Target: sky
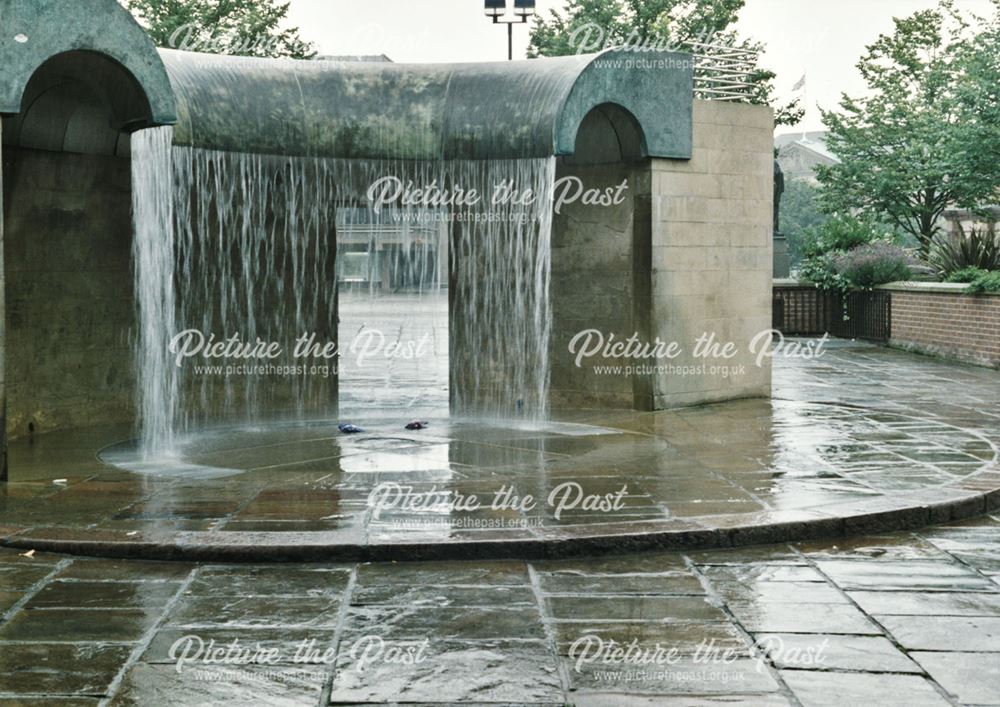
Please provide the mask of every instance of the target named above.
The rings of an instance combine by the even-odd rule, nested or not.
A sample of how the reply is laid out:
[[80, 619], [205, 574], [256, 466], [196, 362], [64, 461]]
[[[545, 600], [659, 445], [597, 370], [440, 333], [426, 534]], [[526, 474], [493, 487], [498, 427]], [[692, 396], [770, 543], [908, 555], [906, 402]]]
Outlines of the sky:
[[[818, 106], [835, 108], [842, 92], [857, 96], [865, 87], [855, 67], [866, 46], [892, 27], [892, 18], [936, 5], [936, 0], [747, 0], [738, 25], [741, 34], [764, 42], [767, 48], [761, 64], [777, 72], [776, 88], [779, 100], [793, 97], [792, 88], [804, 74], [806, 78], [805, 100], [807, 112], [803, 122], [793, 128], [779, 128], [778, 132], [822, 130]], [[507, 52], [506, 28], [494, 26], [484, 14], [482, 0], [291, 0], [290, 23], [299, 27], [304, 39], [314, 42], [322, 54], [385, 54], [397, 62], [449, 62], [506, 60]], [[990, 0], [956, 0], [960, 9], [984, 15], [993, 7]], [[523, 58], [528, 41], [528, 28], [515, 24], [515, 58]], [[563, 6], [566, 0], [537, 0], [541, 15]]]

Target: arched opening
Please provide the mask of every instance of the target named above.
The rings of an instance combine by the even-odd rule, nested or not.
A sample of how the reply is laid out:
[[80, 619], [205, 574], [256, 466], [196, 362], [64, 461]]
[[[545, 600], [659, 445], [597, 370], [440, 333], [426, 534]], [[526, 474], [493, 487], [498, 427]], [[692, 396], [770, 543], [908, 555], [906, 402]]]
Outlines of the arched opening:
[[639, 162], [647, 156], [645, 135], [637, 119], [625, 108], [613, 103], [605, 103], [594, 108], [585, 116], [579, 127], [576, 138], [574, 155], [565, 158], [566, 163], [586, 165], [632, 163]]
[[[651, 289], [651, 225], [650, 170], [644, 131], [636, 118], [621, 105], [606, 103], [589, 110], [578, 128], [575, 153], [558, 159], [552, 242], [552, 288], [553, 320], [551, 394], [554, 406], [652, 409], [651, 377], [627, 372], [624, 367], [638, 362], [622, 357], [589, 356], [577, 366], [577, 356], [569, 350], [575, 336], [586, 331], [596, 332], [586, 341], [595, 346], [599, 337], [606, 341], [622, 341], [635, 334], [643, 340], [648, 336]], [[576, 340], [578, 353], [585, 338]]]
[[129, 132], [150, 122], [150, 106], [142, 87], [120, 63], [95, 52], [73, 51], [55, 55], [35, 70], [23, 93], [20, 113], [3, 118], [3, 208], [5, 278], [7, 431], [12, 438], [56, 429], [114, 422], [132, 422], [134, 407], [134, 376], [131, 338], [134, 322], [133, 281], [131, 267], [131, 204]]

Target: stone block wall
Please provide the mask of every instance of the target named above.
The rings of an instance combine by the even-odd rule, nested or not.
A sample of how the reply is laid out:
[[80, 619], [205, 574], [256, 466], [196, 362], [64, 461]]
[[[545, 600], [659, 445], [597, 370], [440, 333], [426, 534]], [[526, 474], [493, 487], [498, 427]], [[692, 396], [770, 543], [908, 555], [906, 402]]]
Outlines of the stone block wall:
[[[768, 361], [758, 367], [749, 345], [757, 334], [771, 327], [773, 199], [773, 112], [767, 107], [724, 102], [694, 101], [693, 154], [691, 161], [652, 159], [652, 336], [678, 343], [684, 353], [668, 362], [671, 369], [655, 373], [653, 383], [654, 408], [661, 408], [770, 394], [771, 375]], [[705, 334], [721, 345], [731, 341], [737, 352], [732, 358], [694, 357], [695, 342]]]
[[[625, 357], [593, 355], [578, 367], [570, 347], [581, 332], [598, 332], [604, 340], [622, 341], [637, 333], [644, 339], [648, 333], [649, 269], [649, 219], [648, 214], [649, 182], [647, 170], [621, 165], [575, 165], [561, 160], [556, 176], [576, 176], [590, 188], [611, 189], [626, 180], [629, 187], [621, 204], [605, 207], [588, 206], [578, 202], [564, 205], [553, 220], [552, 247], [552, 308], [553, 312], [550, 401], [555, 408], [577, 407], [633, 409], [650, 409], [651, 401], [647, 388], [648, 378], [614, 371], [634, 363]], [[583, 346], [583, 339], [577, 339], [576, 350]]]
[[109, 422], [132, 422], [134, 414], [134, 362], [131, 342], [134, 314], [131, 256], [131, 196], [129, 160], [120, 158], [48, 152], [3, 146], [6, 289], [6, 374], [8, 410], [7, 427], [11, 436], [26, 436], [30, 425], [36, 433]]

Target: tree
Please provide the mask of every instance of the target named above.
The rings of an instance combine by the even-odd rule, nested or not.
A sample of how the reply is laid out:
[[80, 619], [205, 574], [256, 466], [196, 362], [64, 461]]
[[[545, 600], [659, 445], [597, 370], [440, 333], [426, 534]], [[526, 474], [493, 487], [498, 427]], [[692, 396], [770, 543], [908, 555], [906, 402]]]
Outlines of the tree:
[[996, 77], [996, 41], [988, 48], [979, 44], [983, 37], [970, 37], [969, 24], [954, 8], [950, 0], [943, 0], [938, 7], [894, 20], [894, 32], [879, 36], [856, 66], [869, 87], [865, 96], [853, 98], [843, 94], [839, 111], [822, 111], [823, 121], [829, 131], [826, 144], [842, 163], [817, 169], [817, 176], [822, 186], [821, 205], [826, 212], [859, 212], [868, 217], [888, 222], [916, 238], [921, 255], [926, 256], [944, 210], [952, 206], [976, 208], [992, 200], [1000, 182], [1000, 134], [996, 103]]
[[790, 264], [794, 267], [804, 258], [803, 238], [808, 231], [821, 224], [829, 217], [820, 211], [818, 203], [818, 189], [807, 181], [800, 179], [789, 179], [786, 184], [786, 188], [780, 202], [780, 217], [781, 229], [787, 240]]
[[[733, 27], [746, 0], [570, 0], [564, 11], [552, 10], [548, 19], [539, 17], [532, 31], [528, 52], [529, 59], [540, 56], [559, 56], [592, 52], [611, 47], [628, 47], [640, 50], [663, 48], [683, 50], [690, 42], [711, 43], [759, 52], [763, 49], [763, 44], [738, 37]], [[769, 105], [774, 103], [774, 73], [753, 63], [747, 102]], [[796, 100], [776, 108], [776, 123], [790, 125], [797, 123], [804, 113]]]
[[281, 3], [276, 0], [119, 0], [144, 27], [158, 46], [211, 53], [266, 57], [312, 58], [316, 53], [314, 47], [300, 38], [298, 28], [282, 28], [282, 23], [288, 18], [289, 2]]

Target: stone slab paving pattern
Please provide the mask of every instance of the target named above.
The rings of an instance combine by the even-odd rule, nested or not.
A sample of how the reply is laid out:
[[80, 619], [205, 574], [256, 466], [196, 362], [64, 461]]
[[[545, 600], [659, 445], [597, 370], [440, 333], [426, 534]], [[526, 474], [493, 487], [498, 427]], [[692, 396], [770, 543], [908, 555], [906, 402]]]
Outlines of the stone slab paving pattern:
[[[400, 394], [396, 416], [365, 409], [365, 400], [355, 399], [366, 434], [340, 436], [333, 421], [207, 430], [186, 438], [182, 463], [137, 463], [128, 440], [128, 430], [102, 429], [16, 441], [11, 448], [12, 478], [0, 500], [0, 544], [77, 553], [200, 560], [378, 560], [549, 557], [557, 546], [559, 553], [726, 546], [913, 528], [972, 516], [1000, 507], [1000, 387], [996, 372], [851, 342], [834, 342], [820, 359], [775, 359], [774, 400], [750, 400], [652, 413], [557, 411], [554, 423], [487, 423], [439, 417], [421, 432], [402, 429], [413, 411]], [[547, 498], [564, 484], [577, 484], [581, 495], [610, 499], [623, 490], [619, 507], [607, 512], [580, 504], [557, 513]], [[371, 493], [388, 484], [418, 501], [373, 512]], [[502, 488], [538, 499], [532, 509], [490, 507]], [[479, 509], [449, 509], [443, 497], [476, 497]], [[404, 387], [420, 383], [419, 372], [407, 369]], [[966, 539], [960, 534], [950, 540], [959, 554]], [[417, 410], [430, 409], [421, 397]]]
[[[487, 704], [607, 706], [644, 705], [1000, 705], [1000, 517], [988, 516], [915, 532], [724, 550], [642, 554], [530, 562], [508, 561], [269, 565], [194, 564], [102, 559], [0, 550], [0, 586], [5, 608], [0, 619], [0, 705], [167, 705]], [[213, 664], [193, 658], [178, 672], [177, 659], [193, 636], [208, 645], [273, 650], [273, 660], [237, 665]], [[654, 655], [657, 648], [674, 651], [664, 664], [601, 660], [612, 652], [580, 654], [584, 637]], [[365, 653], [380, 645], [412, 660], [376, 659]], [[314, 662], [296, 661], [296, 653], [315, 656]]]

